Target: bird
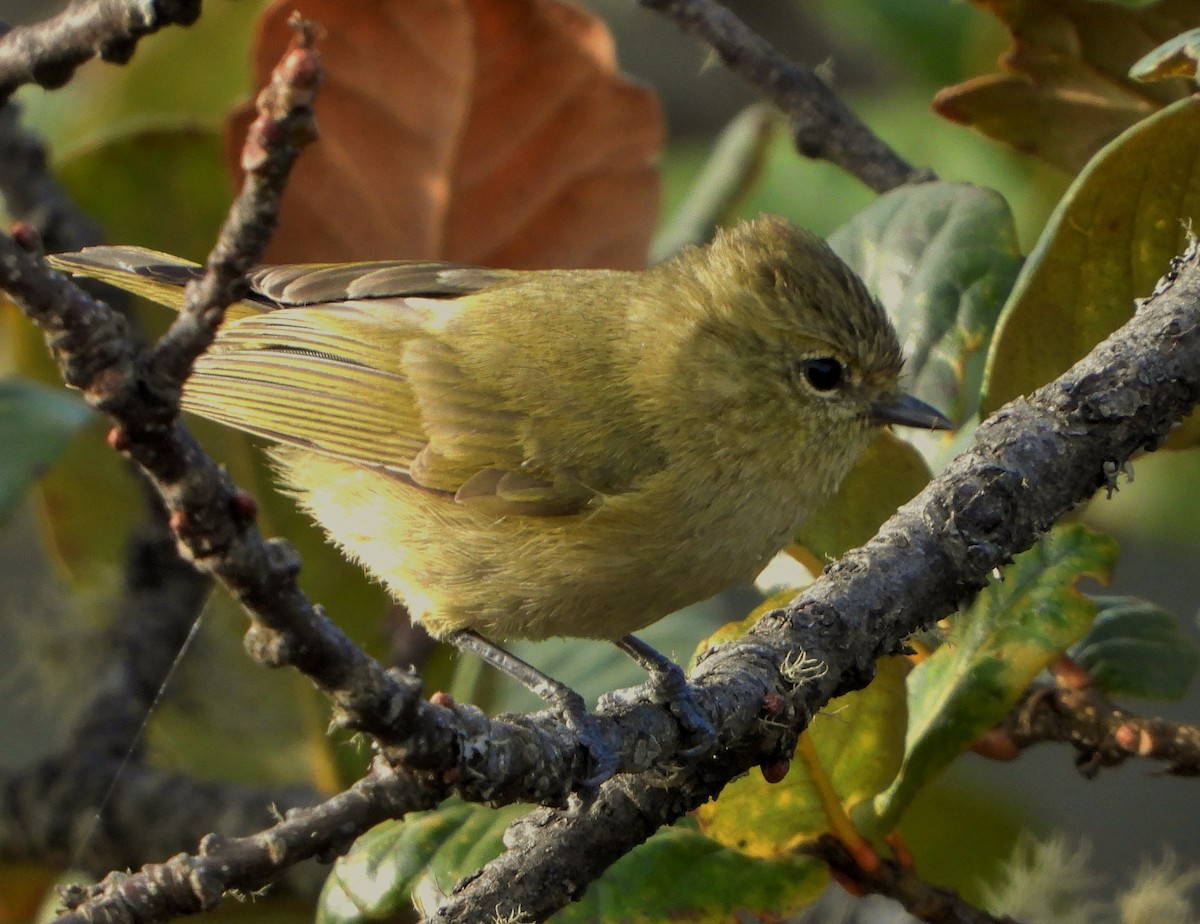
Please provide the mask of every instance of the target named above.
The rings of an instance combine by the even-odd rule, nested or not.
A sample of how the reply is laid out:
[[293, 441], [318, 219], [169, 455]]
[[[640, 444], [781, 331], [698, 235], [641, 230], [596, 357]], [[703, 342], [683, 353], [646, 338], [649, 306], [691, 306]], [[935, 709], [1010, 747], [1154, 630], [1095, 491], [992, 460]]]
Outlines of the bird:
[[[751, 578], [794, 537], [804, 520], [832, 496], [879, 426], [949, 429], [950, 420], [901, 388], [902, 354], [895, 328], [863, 282], [819, 237], [778, 216], [764, 215], [729, 228], [647, 270], [506, 270], [427, 261], [378, 261], [260, 266], [248, 273], [249, 294], [231, 307], [210, 349], [198, 358], [183, 390], [182, 408], [265, 439], [279, 480], [341, 550], [379, 580], [430, 634], [476, 653], [519, 678], [586, 731], [588, 720], [577, 694], [498, 647], [504, 641], [565, 636], [611, 640], [641, 663], [690, 731], [707, 731], [676, 665], [632, 634], [669, 613]], [[178, 309], [185, 285], [202, 267], [140, 246], [103, 246], [51, 257], [57, 269], [98, 279]], [[612, 760], [587, 743], [603, 776]]]

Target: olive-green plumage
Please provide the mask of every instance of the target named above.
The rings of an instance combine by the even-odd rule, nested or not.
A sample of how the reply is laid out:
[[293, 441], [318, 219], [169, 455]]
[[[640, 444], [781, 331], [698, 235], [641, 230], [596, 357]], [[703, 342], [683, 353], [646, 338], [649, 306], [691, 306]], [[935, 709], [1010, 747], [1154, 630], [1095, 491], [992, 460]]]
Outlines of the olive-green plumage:
[[[183, 396], [186, 409], [269, 439], [281, 479], [336, 543], [383, 582], [435, 636], [468, 627], [494, 638], [539, 638], [560, 635], [615, 639], [754, 574], [794, 535], [801, 522], [834, 491], [880, 422], [942, 424], [938, 415], [900, 392], [900, 349], [890, 322], [859, 280], [820, 240], [778, 218], [763, 216], [646, 272], [489, 270], [404, 262], [260, 268], [251, 277], [254, 295], [234, 308], [211, 350], [199, 360]], [[176, 307], [195, 266], [151, 250], [97, 248], [54, 258], [59, 267], [105, 280]]]

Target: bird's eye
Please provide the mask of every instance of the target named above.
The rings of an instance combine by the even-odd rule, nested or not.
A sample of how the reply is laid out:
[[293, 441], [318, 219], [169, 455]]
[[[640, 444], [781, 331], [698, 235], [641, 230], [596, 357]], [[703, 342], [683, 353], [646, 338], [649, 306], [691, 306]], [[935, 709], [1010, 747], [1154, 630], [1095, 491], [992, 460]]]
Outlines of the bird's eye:
[[815, 390], [823, 392], [830, 391], [842, 383], [844, 375], [843, 364], [833, 357], [817, 357], [803, 360], [800, 364], [800, 371], [806, 380]]

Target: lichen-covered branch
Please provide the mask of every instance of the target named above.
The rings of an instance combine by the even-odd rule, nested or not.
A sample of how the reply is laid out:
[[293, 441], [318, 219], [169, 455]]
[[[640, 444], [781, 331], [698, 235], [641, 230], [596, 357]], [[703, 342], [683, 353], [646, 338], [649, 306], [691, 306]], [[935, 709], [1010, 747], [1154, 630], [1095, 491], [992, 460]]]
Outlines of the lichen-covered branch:
[[346, 849], [354, 838], [379, 822], [426, 806], [406, 785], [400, 784], [384, 765], [347, 790], [316, 806], [290, 809], [279, 822], [254, 835], [238, 838], [210, 835], [204, 838], [196, 855], [178, 855], [163, 863], [146, 866], [135, 875], [113, 872], [97, 885], [74, 887], [65, 891], [64, 901], [70, 910], [56, 918], [57, 924], [144, 924], [208, 910], [219, 904], [229, 891], [255, 892], [307, 858], [331, 856]]

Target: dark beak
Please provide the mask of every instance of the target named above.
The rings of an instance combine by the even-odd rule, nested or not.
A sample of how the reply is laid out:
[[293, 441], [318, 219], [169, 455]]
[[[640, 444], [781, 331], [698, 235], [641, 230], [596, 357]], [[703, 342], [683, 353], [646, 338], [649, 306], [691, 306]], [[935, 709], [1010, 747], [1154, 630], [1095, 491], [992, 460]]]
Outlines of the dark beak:
[[945, 415], [926, 403], [910, 395], [905, 395], [873, 405], [871, 411], [871, 420], [878, 425], [890, 424], [917, 427], [932, 430], [953, 430], [953, 424]]

